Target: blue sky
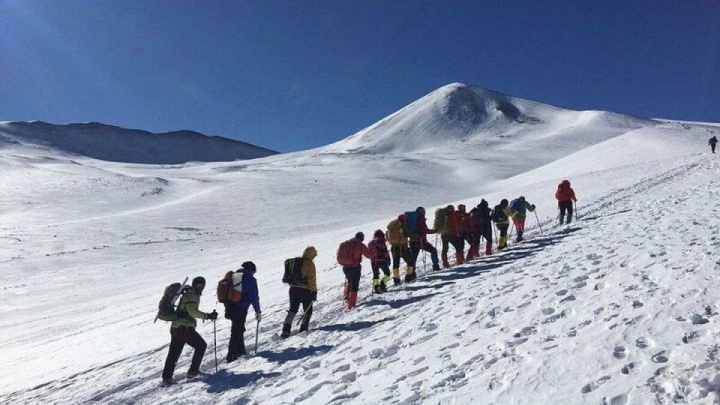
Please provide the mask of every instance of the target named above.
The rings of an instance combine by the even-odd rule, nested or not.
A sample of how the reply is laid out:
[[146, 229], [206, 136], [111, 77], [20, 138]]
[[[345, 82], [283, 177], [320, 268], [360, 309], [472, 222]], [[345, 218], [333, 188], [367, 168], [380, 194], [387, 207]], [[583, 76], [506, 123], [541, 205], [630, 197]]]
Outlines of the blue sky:
[[284, 152], [320, 146], [350, 136], [446, 83], [461, 82], [567, 108], [608, 110], [635, 115], [720, 123], [720, 2], [716, 0], [675, 1], [657, 0], [630, 1], [270, 1], [0, 0], [0, 120], [41, 120], [56, 123], [95, 121], [156, 132], [185, 129], [234, 138]]

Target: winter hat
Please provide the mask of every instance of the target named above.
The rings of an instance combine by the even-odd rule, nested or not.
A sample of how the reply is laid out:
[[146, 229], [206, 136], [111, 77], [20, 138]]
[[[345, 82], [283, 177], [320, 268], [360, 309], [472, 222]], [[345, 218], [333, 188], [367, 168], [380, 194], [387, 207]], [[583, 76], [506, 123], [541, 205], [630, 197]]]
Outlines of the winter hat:
[[303, 257], [312, 260], [317, 256], [317, 251], [315, 247], [313, 246], [307, 246], [303, 253]]
[[197, 277], [196, 277], [192, 280], [192, 284], [191, 284], [193, 287], [201, 285], [204, 286], [206, 283], [205, 277], [199, 276]]
[[500, 205], [503, 206], [507, 206], [509, 203], [507, 199], [502, 199]]
[[364, 233], [362, 232], [357, 232], [355, 236], [355, 238], [362, 242], [364, 239]]
[[424, 207], [417, 207], [415, 211], [419, 214], [419, 215], [424, 216], [426, 212]]
[[480, 203], [479, 205], [478, 203], [478, 207], [481, 208], [487, 208], [488, 206], [488, 202], [486, 200], [482, 199]]
[[243, 263], [242, 263], [241, 267], [246, 270], [253, 271], [251, 272], [256, 272], [256, 265], [251, 261], [247, 261]]
[[383, 239], [384, 239], [384, 232], [381, 230], [379, 229], [374, 232], [374, 238]]
[[525, 201], [525, 197], [524, 196], [520, 196], [519, 199], [521, 201]]
[[454, 206], [452, 205], [448, 205], [446, 208], [446, 210], [450, 211], [450, 212], [454, 211]]
[[405, 223], [406, 222], [406, 218], [404, 214], [402, 214], [398, 216], [398, 220], [401, 222]]
[[463, 204], [459, 204], [458, 207], [458, 211], [459, 211], [464, 213], [466, 208], [467, 207]]

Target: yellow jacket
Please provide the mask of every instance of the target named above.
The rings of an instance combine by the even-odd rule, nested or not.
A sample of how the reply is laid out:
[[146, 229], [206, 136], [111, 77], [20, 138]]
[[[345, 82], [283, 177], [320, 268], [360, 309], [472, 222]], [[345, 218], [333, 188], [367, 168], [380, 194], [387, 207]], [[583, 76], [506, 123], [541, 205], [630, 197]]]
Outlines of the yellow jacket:
[[317, 254], [316, 249], [312, 246], [306, 248], [302, 255], [303, 261], [301, 269], [301, 284], [294, 284], [290, 286], [292, 287], [306, 288], [314, 292], [317, 292], [316, 275], [316, 269], [313, 261]]

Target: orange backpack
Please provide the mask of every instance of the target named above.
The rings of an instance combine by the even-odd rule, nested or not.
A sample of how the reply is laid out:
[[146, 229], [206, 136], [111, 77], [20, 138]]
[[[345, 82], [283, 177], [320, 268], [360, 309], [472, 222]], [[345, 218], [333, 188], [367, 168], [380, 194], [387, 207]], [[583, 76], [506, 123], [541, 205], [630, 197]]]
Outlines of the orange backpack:
[[242, 301], [242, 273], [230, 271], [231, 272], [226, 273], [225, 277], [218, 282], [217, 293], [218, 302], [223, 303], [236, 303]]

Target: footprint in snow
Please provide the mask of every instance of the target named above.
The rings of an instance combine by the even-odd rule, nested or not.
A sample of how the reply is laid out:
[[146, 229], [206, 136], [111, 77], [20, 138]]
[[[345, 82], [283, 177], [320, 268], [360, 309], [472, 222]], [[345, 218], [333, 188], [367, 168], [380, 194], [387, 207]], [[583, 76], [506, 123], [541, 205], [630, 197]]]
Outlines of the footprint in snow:
[[649, 347], [649, 343], [647, 339], [645, 337], [641, 337], [636, 340], [636, 346], [641, 349], [644, 349]]
[[618, 359], [622, 359], [626, 357], [627, 355], [625, 347], [619, 346], [617, 348], [616, 346], [613, 352], [613, 356]]
[[572, 301], [576, 300], [576, 297], [574, 295], [570, 295], [560, 300], [561, 303]]
[[545, 308], [541, 310], [544, 315], [550, 315], [554, 313], [555, 311], [555, 309], [553, 308]]
[[700, 325], [704, 324], [709, 323], [709, 320], [698, 314], [693, 314], [691, 320], [692, 318], [692, 324], [695, 325]]
[[701, 336], [701, 334], [697, 331], [693, 331], [685, 334], [682, 340], [684, 344], [694, 343], [700, 340]]
[[621, 372], [626, 375], [628, 375], [631, 373], [636, 371], [638, 367], [638, 364], [634, 362], [632, 362], [625, 365], [621, 368]]
[[557, 290], [556, 295], [561, 296], [567, 295], [568, 291], [569, 290], [563, 289], [558, 291]]
[[669, 359], [665, 351], [661, 351], [653, 356], [651, 359], [654, 363], [664, 363], [668, 362]]
[[581, 282], [589, 279], [589, 277], [585, 275], [577, 277], [572, 281], [578, 282]]
[[591, 392], [598, 388], [603, 384], [610, 380], [611, 376], [607, 375], [602, 377], [601, 378], [582, 387], [581, 392], [582, 394], [586, 394]]
[[633, 308], [639, 308], [645, 305], [640, 301], [638, 300], [634, 300], [632, 304]]

